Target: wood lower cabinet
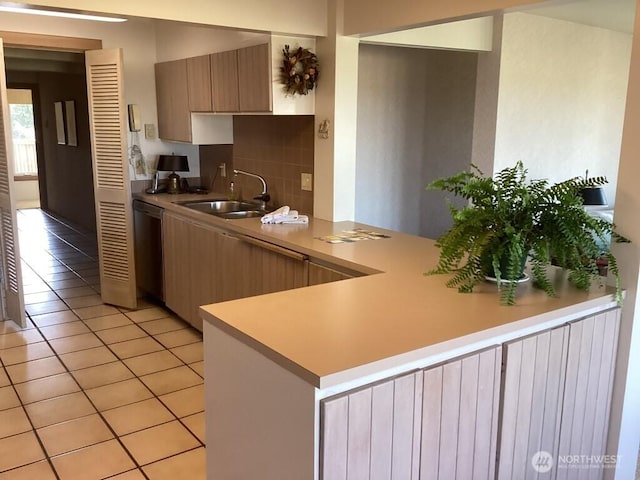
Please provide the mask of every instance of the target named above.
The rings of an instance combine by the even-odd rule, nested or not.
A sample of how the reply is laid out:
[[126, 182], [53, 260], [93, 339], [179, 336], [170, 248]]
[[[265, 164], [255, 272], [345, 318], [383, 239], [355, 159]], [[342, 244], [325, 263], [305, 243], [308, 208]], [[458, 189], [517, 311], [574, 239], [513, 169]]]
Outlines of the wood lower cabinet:
[[423, 371], [423, 386], [422, 423], [420, 458], [420, 479], [493, 479], [495, 475], [495, 461], [497, 441], [501, 363], [501, 347], [496, 347], [491, 349]]
[[179, 316], [201, 330], [202, 324], [198, 309], [202, 305], [302, 287], [307, 285], [307, 257], [296, 252], [250, 237], [238, 235], [187, 219], [166, 211], [163, 217], [163, 238], [165, 305]]
[[222, 241], [222, 253], [221, 270], [224, 276], [221, 282], [221, 300], [223, 301], [303, 287], [307, 285], [307, 257], [299, 253], [250, 237], [240, 235], [226, 234]]
[[[386, 479], [506, 479], [602, 479], [602, 465], [563, 464], [561, 459], [570, 456], [604, 456], [607, 436], [619, 324], [620, 309], [615, 309], [544, 332], [420, 371], [411, 373], [321, 401], [320, 479], [325, 480]], [[533, 464], [537, 452], [548, 452], [551, 456], [549, 463]]]
[[187, 59], [175, 60], [177, 61], [164, 62], [155, 64], [156, 94], [158, 114], [158, 134], [161, 139], [174, 141], [191, 142], [191, 125], [189, 104], [187, 68]]
[[309, 286], [349, 279], [354, 277], [355, 275], [348, 274], [332, 268], [311, 261], [309, 262], [308, 281]]
[[416, 419], [416, 413], [420, 411], [423, 393], [422, 376], [421, 371], [405, 375], [344, 395], [321, 402], [321, 436], [322, 440], [321, 465], [321, 479], [326, 480], [384, 479], [418, 479], [420, 457], [419, 453], [420, 437], [419, 419]]
[[498, 416], [501, 358], [501, 347], [496, 347], [440, 366], [412, 373], [365, 388], [358, 391], [323, 401], [321, 406], [322, 444], [321, 460], [323, 480], [384, 479], [489, 479], [494, 477]]
[[198, 306], [216, 302], [220, 300], [220, 279], [222, 274], [219, 268], [221, 255], [222, 233], [218, 231], [165, 212], [163, 219], [163, 241], [165, 300], [166, 306], [179, 316], [202, 331], [202, 321], [198, 312]]
[[[569, 465], [560, 463], [560, 459], [570, 455], [603, 455], [605, 451], [619, 324], [619, 308], [506, 345], [504, 393], [498, 479], [524, 478], [589, 479], [602, 479], [602, 465]], [[531, 462], [537, 452], [546, 452], [551, 455], [550, 471], [540, 473]]]
[[190, 306], [191, 288], [189, 280], [191, 273], [190, 264], [192, 260], [188, 248], [190, 236], [190, 223], [182, 220], [165, 211], [163, 215], [162, 227], [163, 249], [163, 267], [165, 302], [166, 306], [179, 316], [185, 320], [190, 321], [191, 315]]

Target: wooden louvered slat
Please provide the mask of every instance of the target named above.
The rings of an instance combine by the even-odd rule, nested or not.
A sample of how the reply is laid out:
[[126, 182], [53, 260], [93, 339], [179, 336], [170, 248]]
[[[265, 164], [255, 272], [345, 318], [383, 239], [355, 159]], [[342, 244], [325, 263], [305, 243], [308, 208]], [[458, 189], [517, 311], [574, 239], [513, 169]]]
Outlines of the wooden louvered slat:
[[[2, 231], [4, 246], [8, 251], [13, 252], [16, 244], [15, 239], [11, 211], [2, 210], [0, 214], [2, 221]], [[19, 285], [17, 269], [18, 267], [15, 255], [9, 254], [6, 259], [6, 264], [5, 279], [7, 283], [6, 288], [10, 291], [17, 294]]]
[[[4, 61], [4, 56], [0, 54], [0, 118], [3, 128], [0, 140], [0, 226], [2, 241], [2, 264], [1, 268], [2, 276], [3, 303], [2, 307], [3, 319], [11, 319], [24, 328], [26, 323], [22, 282], [16, 212], [13, 194], [13, 164], [11, 148], [12, 144], [8, 108]], [[0, 52], [3, 51], [2, 42], [0, 38]]]
[[132, 217], [130, 197], [129, 169], [126, 157], [126, 138], [125, 107], [122, 78], [122, 51], [118, 49], [86, 52], [86, 61], [90, 119], [92, 130], [92, 151], [101, 280], [101, 294], [104, 302], [132, 308], [136, 307], [136, 285], [134, 268]]

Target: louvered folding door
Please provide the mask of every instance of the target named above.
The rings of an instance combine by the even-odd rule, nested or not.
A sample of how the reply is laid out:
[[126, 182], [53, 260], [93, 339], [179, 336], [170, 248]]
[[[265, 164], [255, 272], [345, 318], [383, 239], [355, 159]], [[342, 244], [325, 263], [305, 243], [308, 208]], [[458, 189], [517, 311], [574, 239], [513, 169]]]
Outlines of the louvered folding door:
[[[4, 55], [0, 55], [0, 112], [3, 129], [0, 138], [0, 213], [2, 249], [2, 318], [14, 321], [22, 327], [26, 326], [19, 247], [17, 221], [13, 192], [13, 179], [14, 173], [12, 151], [11, 129], [6, 85]], [[0, 52], [4, 52], [2, 42], [0, 38]]]
[[123, 88], [123, 58], [121, 49], [86, 51], [86, 66], [92, 141], [93, 170], [96, 208], [97, 229], [100, 263], [101, 294], [104, 302], [130, 308], [136, 308], [136, 288], [133, 243], [132, 212], [126, 139], [126, 115]]

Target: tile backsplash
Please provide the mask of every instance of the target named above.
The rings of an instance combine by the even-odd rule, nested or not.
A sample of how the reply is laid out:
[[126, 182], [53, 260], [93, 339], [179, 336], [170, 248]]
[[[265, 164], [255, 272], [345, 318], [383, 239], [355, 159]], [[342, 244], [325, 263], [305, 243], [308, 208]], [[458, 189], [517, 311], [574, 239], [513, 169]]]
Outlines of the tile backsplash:
[[[232, 168], [235, 168], [258, 174], [265, 178], [271, 198], [270, 205], [275, 206], [287, 205], [306, 214], [313, 214], [313, 192], [301, 190], [301, 173], [313, 174], [314, 150], [314, 116], [246, 116], [234, 116], [234, 146], [222, 145], [200, 146], [201, 172], [202, 179], [213, 179], [219, 164], [223, 162], [227, 164], [227, 178], [223, 179], [218, 175], [214, 184], [214, 191], [228, 191], [228, 184], [233, 178]], [[243, 198], [250, 199], [261, 192], [261, 186], [258, 180], [239, 175], [235, 180], [236, 186]]]

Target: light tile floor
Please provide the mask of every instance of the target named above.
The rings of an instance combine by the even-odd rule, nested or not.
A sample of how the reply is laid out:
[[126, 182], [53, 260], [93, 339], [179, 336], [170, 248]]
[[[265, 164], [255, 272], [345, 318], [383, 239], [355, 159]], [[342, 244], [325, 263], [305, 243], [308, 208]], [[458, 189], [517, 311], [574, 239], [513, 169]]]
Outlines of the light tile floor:
[[39, 480], [104, 479], [196, 480], [205, 478], [203, 358], [202, 335], [162, 307], [143, 301], [135, 311], [104, 305], [101, 301], [95, 237], [60, 221], [36, 208], [17, 212], [28, 327], [22, 331], [10, 322], [0, 322], [0, 480], [35, 479]]

